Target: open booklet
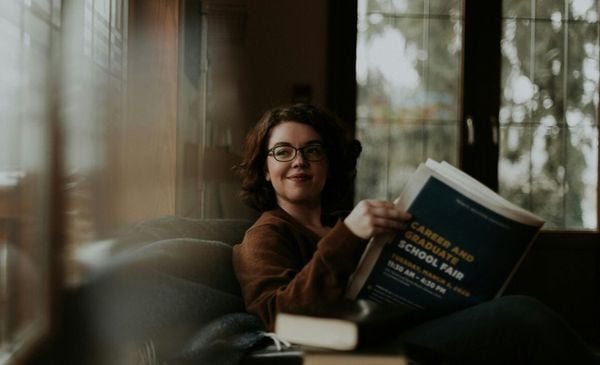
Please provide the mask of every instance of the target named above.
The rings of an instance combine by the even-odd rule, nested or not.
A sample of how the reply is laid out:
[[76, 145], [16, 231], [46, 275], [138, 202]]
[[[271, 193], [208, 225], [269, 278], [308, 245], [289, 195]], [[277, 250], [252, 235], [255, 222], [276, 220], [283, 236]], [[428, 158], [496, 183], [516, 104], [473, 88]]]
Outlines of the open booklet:
[[365, 299], [381, 303], [393, 303], [436, 312], [450, 312], [491, 299], [501, 294], [524, 257], [544, 223], [543, 219], [513, 204], [462, 171], [445, 162], [440, 163], [430, 159], [417, 168], [395, 203], [402, 209], [412, 213], [412, 218], [405, 229], [396, 233], [377, 236], [370, 241], [353, 276], [347, 291], [347, 297], [353, 299]]

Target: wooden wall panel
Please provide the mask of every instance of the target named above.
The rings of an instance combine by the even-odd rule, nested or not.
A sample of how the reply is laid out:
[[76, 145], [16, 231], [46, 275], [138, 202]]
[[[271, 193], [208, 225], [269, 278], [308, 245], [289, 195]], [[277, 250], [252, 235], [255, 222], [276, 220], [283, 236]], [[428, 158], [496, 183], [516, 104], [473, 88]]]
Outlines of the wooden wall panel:
[[180, 2], [176, 0], [132, 0], [130, 4], [129, 23], [129, 41], [127, 115], [121, 136], [119, 190], [117, 206], [118, 221], [123, 224], [168, 214], [175, 214], [177, 127], [177, 93], [178, 83]]

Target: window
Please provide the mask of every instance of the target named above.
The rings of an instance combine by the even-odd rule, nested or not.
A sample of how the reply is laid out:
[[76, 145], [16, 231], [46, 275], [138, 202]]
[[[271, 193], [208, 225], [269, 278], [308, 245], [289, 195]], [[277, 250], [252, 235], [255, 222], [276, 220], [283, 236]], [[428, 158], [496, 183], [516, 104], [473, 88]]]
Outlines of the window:
[[[125, 113], [125, 97], [127, 81], [127, 62], [128, 40], [127, 34], [128, 2], [124, 0], [87, 0], [67, 3], [63, 12], [63, 48], [60, 57], [60, 78], [59, 82], [61, 109], [60, 119], [64, 140], [63, 164], [66, 222], [66, 257], [72, 257], [79, 246], [101, 239], [114, 228], [117, 217], [115, 205], [116, 188], [119, 175], [119, 141]], [[68, 259], [64, 266], [67, 283], [77, 282], [82, 274], [81, 268]]]
[[365, 1], [358, 1], [357, 72], [358, 93], [357, 106], [357, 134], [363, 145], [363, 154], [360, 159], [357, 198], [376, 197], [394, 199], [419, 163], [428, 157], [447, 161], [454, 164], [458, 162], [459, 150], [462, 41], [462, 8], [458, 2], [440, 2], [436, 5], [427, 1]]
[[48, 331], [50, 322], [50, 293], [52, 285], [51, 256], [51, 223], [56, 218], [52, 215], [54, 191], [53, 178], [55, 156], [52, 146], [54, 113], [56, 105], [52, 94], [61, 26], [61, 1], [40, 0], [18, 1], [2, 1], [0, 8], [0, 42], [4, 53], [0, 60], [0, 277], [0, 362], [4, 363], [22, 356]]
[[[101, 229], [106, 227], [106, 219], [99, 219], [94, 210], [107, 201], [102, 191], [112, 168], [109, 141], [111, 123], [118, 123], [122, 115], [127, 48], [126, 25], [127, 3], [122, 0], [91, 0], [70, 2], [65, 6], [61, 0], [6, 0], [0, 4], [0, 43], [4, 52], [0, 62], [0, 350], [0, 362], [12, 362], [25, 356], [49, 331], [53, 320], [51, 316], [55, 290], [62, 273], [57, 272], [58, 252], [92, 240]], [[75, 279], [78, 274], [68, 260], [64, 260], [67, 278]], [[66, 184], [59, 186], [59, 165], [66, 170]], [[57, 242], [58, 232], [67, 226], [66, 242]], [[62, 207], [66, 210], [67, 221], [62, 221]], [[64, 142], [64, 149], [58, 153], [59, 142]], [[65, 206], [60, 206], [65, 191]], [[64, 132], [59, 141], [58, 130]], [[57, 160], [64, 155], [65, 161]]]
[[500, 114], [500, 149], [499, 172], [500, 192], [511, 200], [547, 218], [546, 227], [556, 229], [598, 229], [598, 84], [599, 74], [598, 11], [597, 2], [581, 0], [541, 2], [519, 1], [504, 1], [502, 44], [502, 81]]
[[358, 177], [357, 199], [369, 197], [395, 198], [418, 163], [429, 157], [454, 163], [499, 191], [510, 200], [544, 217], [550, 230], [598, 230], [598, 102], [599, 58], [597, 2], [581, 0], [557, 1], [516, 0], [490, 3], [485, 9], [475, 1], [450, 1], [358, 0], [357, 71], [357, 134], [365, 146]]

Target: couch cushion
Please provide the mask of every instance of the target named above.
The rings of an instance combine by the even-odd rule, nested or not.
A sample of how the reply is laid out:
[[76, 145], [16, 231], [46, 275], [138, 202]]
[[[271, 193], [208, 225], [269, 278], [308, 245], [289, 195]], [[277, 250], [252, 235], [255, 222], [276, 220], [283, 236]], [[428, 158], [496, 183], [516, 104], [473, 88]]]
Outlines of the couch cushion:
[[234, 273], [231, 260], [232, 248], [223, 242], [205, 240], [180, 238], [155, 242], [141, 248], [135, 253], [144, 264], [156, 270], [169, 275], [199, 283], [237, 296], [241, 296], [240, 288]]
[[114, 246], [114, 251], [121, 251], [141, 246], [148, 243], [173, 238], [191, 238], [223, 242], [230, 246], [241, 242], [246, 231], [252, 224], [252, 220], [236, 219], [198, 219], [175, 216], [164, 216], [162, 217], [139, 222], [121, 231], [116, 234], [117, 240]]

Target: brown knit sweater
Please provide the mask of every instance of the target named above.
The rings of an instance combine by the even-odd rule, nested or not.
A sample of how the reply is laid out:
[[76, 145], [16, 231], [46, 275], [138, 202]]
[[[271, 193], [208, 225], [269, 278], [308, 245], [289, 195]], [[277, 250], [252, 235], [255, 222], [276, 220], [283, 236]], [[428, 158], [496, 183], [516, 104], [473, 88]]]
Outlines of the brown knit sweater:
[[324, 217], [325, 224], [333, 227], [325, 236], [321, 237], [301, 224], [282, 209], [276, 209], [262, 214], [253, 226], [246, 232], [243, 242], [233, 248], [233, 263], [248, 312], [258, 315], [269, 330], [273, 330], [276, 313], [280, 311], [291, 312], [300, 312], [317, 310], [325, 305], [330, 305], [342, 299], [350, 276], [354, 271], [367, 242], [354, 235], [338, 217]]

